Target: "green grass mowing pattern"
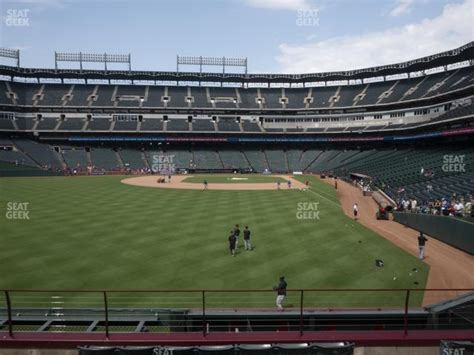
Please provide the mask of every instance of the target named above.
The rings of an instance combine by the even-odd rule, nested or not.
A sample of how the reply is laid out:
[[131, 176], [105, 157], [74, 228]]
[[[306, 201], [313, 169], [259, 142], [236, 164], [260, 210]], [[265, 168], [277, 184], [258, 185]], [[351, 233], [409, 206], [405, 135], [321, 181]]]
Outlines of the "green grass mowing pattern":
[[[8, 178], [0, 179], [0, 204], [3, 210], [0, 226], [2, 247], [0, 251], [0, 288], [79, 289], [242, 289], [272, 289], [280, 275], [285, 275], [291, 288], [425, 288], [428, 269], [425, 264], [343, 214], [333, 188], [310, 177], [298, 177], [301, 181], [311, 180], [311, 190], [233, 191], [155, 189], [121, 184], [118, 176], [68, 177]], [[404, 294], [400, 293], [349, 292], [305, 294], [306, 306], [337, 307], [403, 306]], [[129, 293], [110, 294], [110, 306], [175, 307], [200, 307], [200, 294], [145, 294], [137, 296]], [[248, 294], [213, 293], [206, 296], [209, 307], [274, 307], [274, 293], [255, 293]], [[240, 249], [234, 258], [228, 254], [227, 235], [235, 223], [250, 225], [255, 249], [251, 252]], [[101, 306], [101, 294], [61, 294], [57, 305], [91, 307]], [[8, 201], [29, 202], [30, 220], [9, 220], [4, 217]], [[297, 220], [296, 215], [298, 202], [319, 202], [320, 220]], [[50, 302], [49, 295], [31, 297], [21, 294], [13, 294], [14, 306], [41, 305]], [[290, 292], [286, 304], [298, 305], [299, 294]], [[417, 292], [411, 296], [411, 305], [421, 304], [422, 292]], [[384, 259], [385, 268], [375, 268], [375, 258]], [[413, 268], [420, 270], [414, 275], [408, 276]]]
[[[280, 177], [273, 176], [255, 175], [231, 174], [223, 174], [221, 175], [195, 175], [185, 178], [182, 182], [191, 183], [203, 183], [206, 179], [209, 184], [216, 183], [275, 183], [279, 181], [283, 183], [287, 181]], [[233, 178], [238, 180], [231, 180]], [[241, 179], [247, 179], [245, 180], [240, 180]]]

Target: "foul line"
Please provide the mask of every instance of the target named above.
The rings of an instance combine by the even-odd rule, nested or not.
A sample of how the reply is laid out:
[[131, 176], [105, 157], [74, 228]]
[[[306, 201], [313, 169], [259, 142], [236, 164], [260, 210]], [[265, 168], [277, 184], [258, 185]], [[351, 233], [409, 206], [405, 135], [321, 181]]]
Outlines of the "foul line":
[[310, 189], [306, 190], [309, 191], [325, 199], [335, 205], [342, 208], [341, 204], [336, 202], [315, 191], [310, 188]]

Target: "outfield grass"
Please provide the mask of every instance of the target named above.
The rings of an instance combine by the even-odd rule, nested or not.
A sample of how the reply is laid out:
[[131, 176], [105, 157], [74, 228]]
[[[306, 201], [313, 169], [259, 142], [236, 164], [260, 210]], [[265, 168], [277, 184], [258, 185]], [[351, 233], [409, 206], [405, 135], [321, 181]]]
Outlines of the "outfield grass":
[[[242, 289], [269, 289], [276, 284], [280, 275], [285, 275], [290, 288], [425, 288], [428, 269], [425, 264], [343, 214], [333, 188], [310, 177], [297, 177], [302, 181], [311, 180], [311, 190], [236, 191], [155, 189], [120, 184], [121, 176], [92, 177], [0, 178], [0, 201], [3, 211], [0, 223], [1, 236], [0, 261], [0, 288], [99, 289]], [[305, 295], [305, 304], [309, 306], [403, 306], [403, 292], [378, 294], [373, 292], [361, 294], [345, 292]], [[245, 306], [274, 307], [274, 294], [255, 294], [249, 295], [216, 294], [207, 301], [214, 306]], [[251, 227], [255, 249], [251, 252], [240, 249], [236, 257], [230, 257], [226, 237], [235, 223]], [[29, 220], [10, 220], [5, 217], [7, 202], [28, 202]], [[298, 202], [318, 202], [319, 220], [301, 220], [296, 218]], [[199, 305], [200, 294], [182, 295], [168, 294], [161, 304], [184, 306]], [[131, 294], [116, 295], [122, 305], [138, 304]], [[422, 297], [421, 291], [411, 297], [411, 305], [420, 305]], [[286, 304], [298, 304], [299, 295], [290, 293]], [[101, 295], [88, 295], [90, 306], [97, 298], [100, 305]], [[384, 259], [385, 267], [377, 268], [374, 261], [378, 258]], [[414, 267], [419, 271], [414, 276], [408, 276]]]
[[234, 174], [220, 174], [218, 175], [196, 175], [190, 176], [184, 179], [183, 182], [190, 183], [203, 183], [205, 179], [210, 183], [251, 183], [275, 183], [279, 181], [282, 183], [286, 182], [286, 180], [280, 177], [272, 176], [256, 175]]

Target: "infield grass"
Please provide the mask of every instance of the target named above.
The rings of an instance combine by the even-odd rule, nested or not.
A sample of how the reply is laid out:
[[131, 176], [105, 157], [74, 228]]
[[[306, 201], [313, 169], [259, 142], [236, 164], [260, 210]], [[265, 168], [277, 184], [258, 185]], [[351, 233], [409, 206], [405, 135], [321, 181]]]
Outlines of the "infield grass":
[[217, 175], [196, 175], [190, 176], [184, 179], [183, 182], [190, 183], [203, 183], [205, 179], [209, 184], [216, 183], [250, 183], [254, 184], [259, 183], [275, 183], [279, 181], [282, 183], [286, 183], [287, 180], [280, 177], [273, 176], [257, 175], [233, 174], [221, 174]]

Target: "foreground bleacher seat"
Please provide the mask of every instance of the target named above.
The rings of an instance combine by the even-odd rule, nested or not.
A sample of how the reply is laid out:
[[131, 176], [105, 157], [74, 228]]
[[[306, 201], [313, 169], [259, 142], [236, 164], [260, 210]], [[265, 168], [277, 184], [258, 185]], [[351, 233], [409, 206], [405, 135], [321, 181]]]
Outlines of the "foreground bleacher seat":
[[336, 342], [332, 343], [319, 343], [273, 344], [270, 346], [266, 344], [242, 344], [228, 345], [206, 346], [184, 346], [178, 347], [174, 346], [158, 347], [141, 347], [137, 346], [125, 347], [107, 347], [91, 346], [79, 348], [79, 355], [151, 355], [165, 353], [184, 355], [205, 355], [209, 354], [232, 355], [248, 355], [259, 354], [288, 355], [352, 355], [354, 352], [354, 344], [345, 342]]
[[216, 151], [206, 150], [193, 150], [194, 163], [197, 169], [223, 169], [222, 163]]
[[197, 119], [192, 121], [192, 130], [195, 131], [215, 131], [215, 126], [213, 121], [208, 119]]
[[59, 155], [55, 153], [52, 146], [48, 144], [42, 143], [37, 142], [33, 140], [17, 138], [13, 140], [14, 144], [18, 147], [41, 167], [57, 171], [62, 170], [63, 166], [59, 159]]
[[90, 165], [91, 165], [85, 150], [84, 148], [66, 147], [62, 147], [61, 150], [62, 155], [66, 163], [70, 169], [80, 169], [84, 170]]
[[108, 171], [117, 170], [120, 168], [120, 164], [117, 158], [116, 154], [112, 149], [102, 148], [93, 148], [90, 152], [91, 162], [94, 167], [103, 170]]
[[240, 127], [238, 122], [234, 121], [236, 120], [232, 118], [228, 118], [222, 119], [221, 117], [217, 123], [218, 131], [223, 132], [236, 132], [240, 131]]
[[85, 124], [84, 120], [80, 118], [68, 118], [64, 120], [63, 120], [57, 128], [56, 130], [60, 131], [63, 130], [67, 131], [69, 130], [71, 131], [82, 130]]
[[142, 131], [162, 131], [163, 129], [163, 121], [160, 119], [148, 119], [148, 118], [143, 120], [140, 129]]
[[256, 122], [251, 121], [247, 120], [243, 120], [242, 123], [242, 127], [245, 132], [260, 132], [262, 131], [258, 123]]
[[131, 121], [116, 121], [113, 127], [113, 130], [116, 131], [136, 131], [138, 122], [135, 120], [136, 121], [129, 120]]
[[188, 120], [184, 119], [171, 119], [167, 121], [166, 131], [189, 131], [189, 124]]
[[87, 130], [101, 130], [106, 131], [104, 130], [109, 130], [111, 126], [111, 122], [109, 118], [103, 117], [94, 117], [89, 123], [88, 121]]

